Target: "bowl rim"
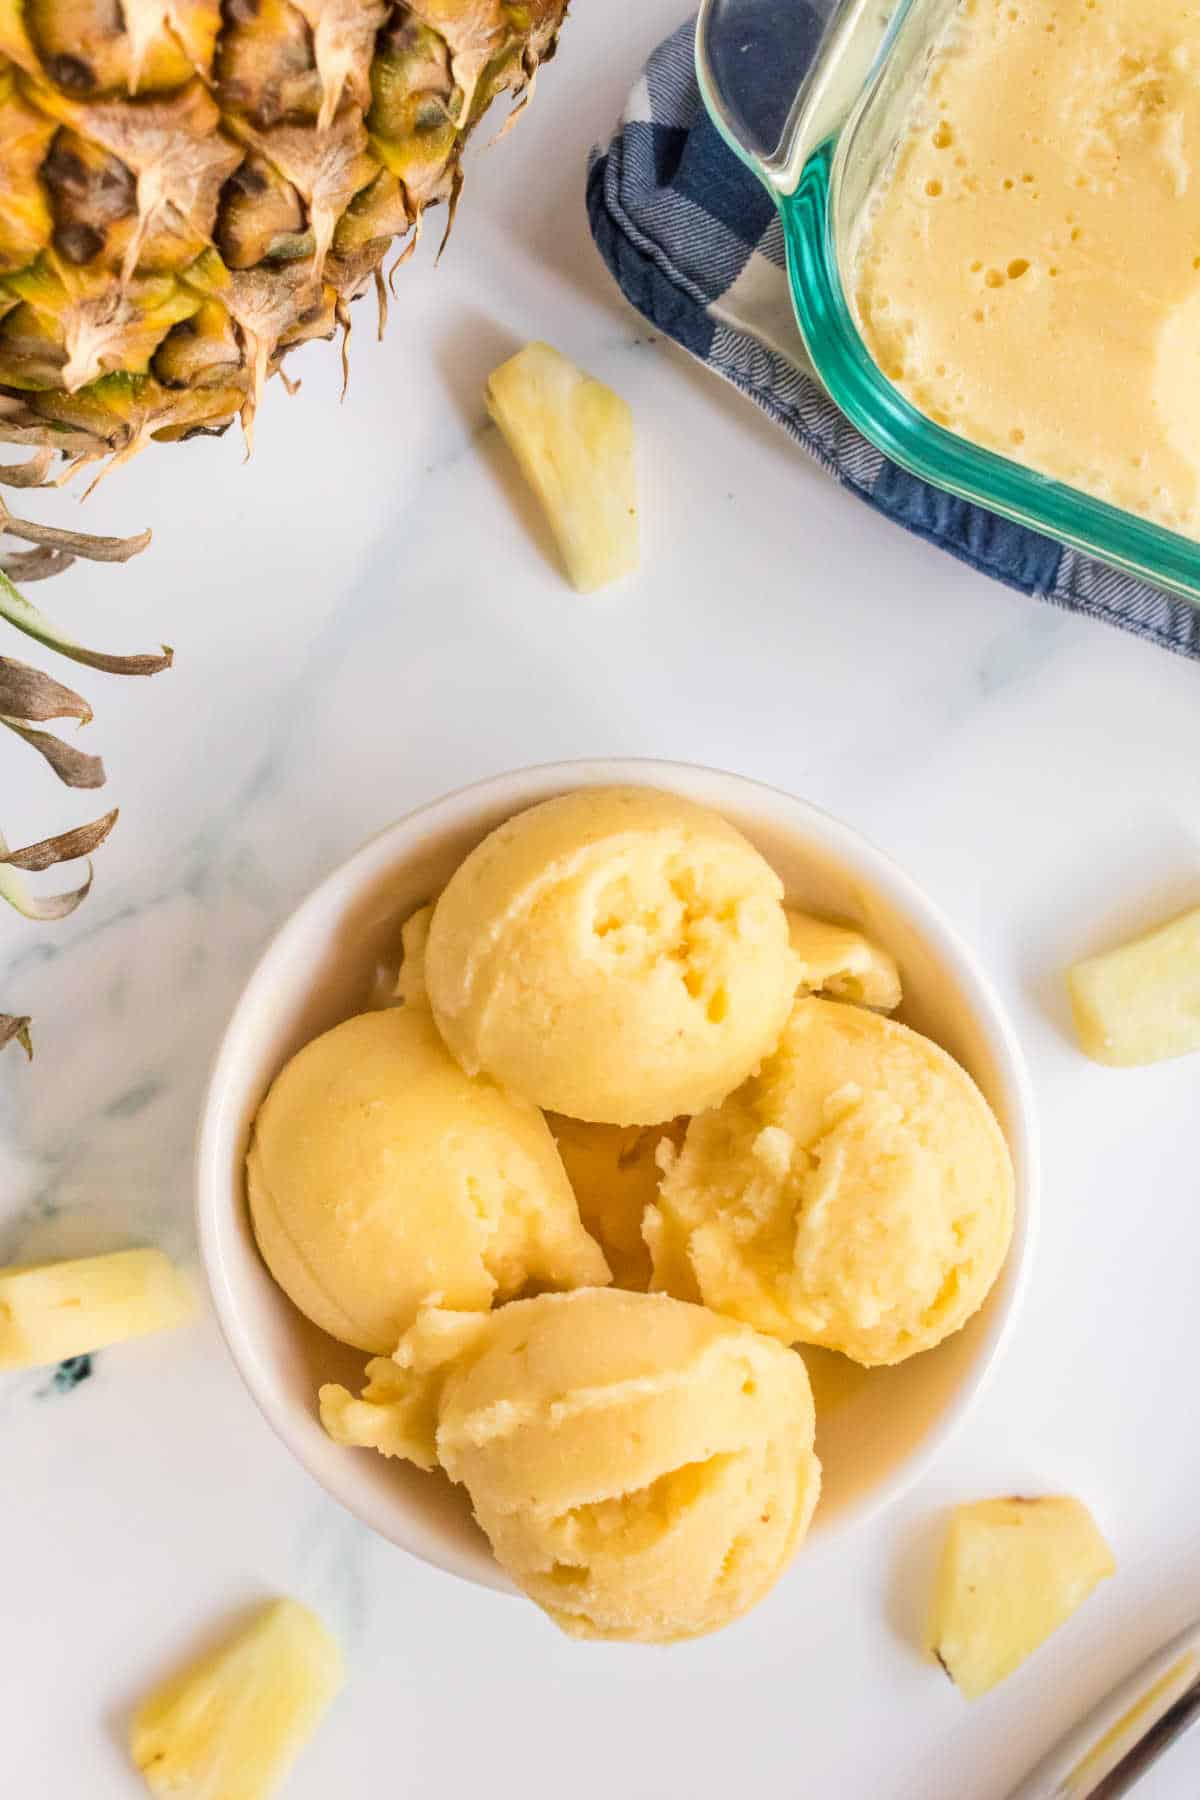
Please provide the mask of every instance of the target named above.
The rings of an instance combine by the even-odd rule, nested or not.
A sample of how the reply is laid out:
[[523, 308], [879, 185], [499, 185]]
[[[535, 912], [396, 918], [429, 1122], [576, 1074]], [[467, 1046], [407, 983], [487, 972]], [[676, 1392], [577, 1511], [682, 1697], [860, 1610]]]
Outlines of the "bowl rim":
[[[825, 852], [835, 864], [847, 865], [933, 939], [936, 958], [951, 972], [986, 1043], [1010, 1106], [1005, 1132], [1015, 1172], [1014, 1228], [999, 1298], [971, 1369], [919, 1442], [872, 1488], [843, 1505], [829, 1531], [829, 1540], [865, 1524], [902, 1498], [924, 1476], [978, 1403], [1006, 1350], [1027, 1293], [1039, 1222], [1040, 1184], [1039, 1133], [1032, 1079], [1013, 1024], [981, 961], [939, 906], [887, 853], [827, 809], [767, 782], [702, 764], [645, 756], [571, 759], [523, 766], [459, 786], [411, 810], [379, 830], [333, 867], [290, 909], [259, 952], [227, 1019], [206, 1080], [195, 1144], [195, 1215], [200, 1253], [219, 1327], [237, 1372], [266, 1422], [313, 1481], [363, 1523], [405, 1552], [461, 1579], [511, 1595], [515, 1590], [497, 1565], [493, 1582], [449, 1548], [418, 1547], [397, 1534], [393, 1510], [359, 1481], [350, 1455], [335, 1477], [312, 1465], [297, 1417], [276, 1398], [273, 1377], [240, 1313], [221, 1241], [220, 1220], [223, 1210], [245, 1205], [239, 1183], [231, 1195], [224, 1171], [231, 1115], [241, 1112], [235, 1065], [255, 1012], [255, 1000], [285, 948], [340, 890], [343, 905], [365, 890], [402, 845], [437, 817], [449, 827], [511, 794], [513, 812], [575, 787], [654, 785], [697, 799], [696, 784], [729, 789], [781, 827]], [[719, 812], [721, 799], [703, 798]]]

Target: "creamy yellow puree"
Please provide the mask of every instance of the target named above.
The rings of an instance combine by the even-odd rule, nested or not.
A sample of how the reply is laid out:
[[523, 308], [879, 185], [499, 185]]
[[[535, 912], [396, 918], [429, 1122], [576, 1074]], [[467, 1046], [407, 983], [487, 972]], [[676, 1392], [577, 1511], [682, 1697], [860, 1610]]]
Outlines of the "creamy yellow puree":
[[876, 362], [922, 412], [978, 444], [1190, 536], [1200, 536], [1200, 5], [1185, 0], [960, 0], [940, 51], [931, 61], [918, 110], [878, 188], [853, 248], [852, 298], [860, 328]]

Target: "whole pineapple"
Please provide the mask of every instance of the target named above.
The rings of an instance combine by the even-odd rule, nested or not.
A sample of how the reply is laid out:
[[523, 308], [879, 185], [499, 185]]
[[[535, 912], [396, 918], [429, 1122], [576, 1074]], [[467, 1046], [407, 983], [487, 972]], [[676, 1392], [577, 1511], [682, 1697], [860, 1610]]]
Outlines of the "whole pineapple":
[[18, 0], [0, 0], [0, 439], [66, 448], [73, 456], [130, 455], [146, 442], [223, 429], [238, 415], [249, 433], [265, 379], [296, 344], [349, 326], [348, 304], [374, 281], [382, 293], [381, 266], [394, 239], [418, 228], [426, 206], [458, 197], [464, 140], [498, 92], [526, 90], [553, 47], [566, 0], [412, 0]]
[[[238, 418], [249, 442], [264, 383], [298, 344], [350, 329], [349, 303], [373, 285], [386, 318], [385, 258], [398, 237], [414, 244], [427, 206], [458, 201], [464, 141], [498, 93], [528, 97], [538, 66], [552, 53], [568, 0], [0, 0], [0, 439], [32, 449], [29, 462], [0, 468], [0, 484], [25, 488], [47, 484], [58, 451], [72, 464], [123, 461], [148, 443], [222, 431]], [[31, 547], [0, 555], [0, 616], [38, 641], [96, 668], [142, 674], [165, 667], [171, 656], [109, 657], [74, 644], [13, 586], [56, 573], [78, 555], [121, 561], [147, 541], [93, 538], [20, 519], [0, 500], [0, 532]], [[0, 724], [18, 733], [73, 787], [99, 786], [103, 766], [37, 726], [56, 717], [91, 718], [85, 700], [36, 670], [0, 655]], [[41, 901], [28, 894], [22, 874], [90, 853], [111, 828], [114, 812], [90, 826], [14, 851], [0, 838], [0, 896], [35, 918], [63, 917], [90, 885]], [[28, 1041], [26, 1018], [0, 1014], [0, 1040]]]

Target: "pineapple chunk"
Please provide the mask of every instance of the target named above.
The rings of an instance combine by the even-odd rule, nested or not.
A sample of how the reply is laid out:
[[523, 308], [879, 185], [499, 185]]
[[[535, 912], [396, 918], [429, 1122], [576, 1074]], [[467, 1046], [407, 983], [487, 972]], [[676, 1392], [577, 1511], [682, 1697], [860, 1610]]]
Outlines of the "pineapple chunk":
[[1086, 1507], [1072, 1497], [1014, 1498], [978, 1502], [956, 1509], [943, 1554], [929, 1629], [930, 1648], [967, 1700], [977, 1698], [1006, 1678], [1079, 1608], [1098, 1583], [1116, 1570], [1113, 1555]]
[[0, 1370], [20, 1369], [57, 1362], [188, 1321], [196, 1314], [195, 1298], [181, 1274], [160, 1250], [138, 1249], [35, 1266], [0, 1269]]
[[788, 910], [790, 945], [802, 964], [798, 984], [801, 991], [821, 993], [888, 1014], [899, 1005], [902, 997], [900, 978], [895, 959], [856, 930], [838, 926], [812, 916]]
[[1115, 1066], [1141, 1065], [1175, 1057], [1200, 1049], [1200, 912], [1198, 908], [1121, 947], [1074, 964], [1067, 975], [1079, 1041], [1084, 1052], [1095, 1061]]
[[238, 1635], [164, 1685], [142, 1704], [131, 1723], [129, 1743], [132, 1756], [153, 1795], [186, 1800], [262, 1800], [274, 1793], [344, 1682], [341, 1650], [321, 1621], [303, 1605], [287, 1599], [270, 1603]]
[[607, 387], [586, 375], [550, 345], [533, 342], [491, 373], [486, 390], [488, 410], [512, 450], [527, 481], [537, 494], [558, 542], [571, 584], [580, 592], [592, 592], [634, 571], [638, 564], [638, 536], [632, 415], [626, 402]]

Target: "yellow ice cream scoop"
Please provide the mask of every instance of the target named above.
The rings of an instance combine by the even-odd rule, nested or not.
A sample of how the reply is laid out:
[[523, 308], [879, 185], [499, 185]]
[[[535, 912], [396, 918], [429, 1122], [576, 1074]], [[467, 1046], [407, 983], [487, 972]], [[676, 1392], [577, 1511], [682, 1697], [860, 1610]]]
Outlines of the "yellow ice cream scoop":
[[463, 1073], [447, 1052], [426, 1009], [408, 1006], [353, 1017], [304, 1047], [277, 1077], [256, 1118], [247, 1164], [247, 1189], [255, 1235], [271, 1274], [302, 1312], [333, 1337], [374, 1353], [392, 1349], [424, 1303], [434, 1298], [469, 1312], [513, 1296], [531, 1282], [557, 1287], [606, 1283], [610, 1277], [601, 1251], [582, 1226], [571, 1189], [547, 1124], [535, 1108]]
[[898, 1362], [957, 1331], [983, 1303], [1003, 1264], [1013, 1228], [1014, 1178], [1006, 1143], [988, 1104], [965, 1071], [939, 1046], [903, 1025], [857, 1007], [805, 996], [797, 1001], [776, 1053], [722, 1107], [691, 1121], [683, 1148], [646, 1215], [645, 1232], [654, 1262], [654, 1286], [747, 1322], [784, 1341], [822, 1345], [868, 1366]]
[[432, 905], [426, 905], [412, 914], [401, 929], [402, 958], [392, 997], [398, 1004], [414, 1006], [428, 1006], [424, 964], [429, 930], [433, 909]]
[[798, 991], [823, 994], [889, 1014], [900, 1005], [902, 994], [900, 975], [894, 957], [859, 931], [790, 909], [787, 914], [790, 944], [798, 962]]
[[469, 1073], [483, 1072], [542, 1107], [580, 1119], [628, 1126], [656, 1124], [718, 1104], [773, 1049], [787, 1016], [796, 977], [779, 879], [754, 847], [729, 823], [693, 802], [648, 788], [584, 789], [545, 802], [509, 820], [482, 842], [453, 875], [435, 908], [427, 943], [425, 976], [434, 1016], [451, 1050]]
[[333, 1385], [321, 1389], [321, 1420], [334, 1439], [435, 1466], [465, 1487], [501, 1566], [565, 1631], [577, 1637], [665, 1643], [717, 1630], [756, 1604], [781, 1575], [806, 1531], [821, 1487], [811, 1391], [801, 1356], [744, 1326], [665, 1296], [592, 1289], [520, 1301], [480, 1317], [425, 1311], [392, 1358], [372, 1360], [362, 1400]]
[[617, 1286], [645, 1291], [650, 1285], [651, 1261], [641, 1230], [646, 1209], [656, 1199], [662, 1171], [661, 1161], [681, 1146], [688, 1121], [684, 1118], [656, 1127], [622, 1127], [574, 1120], [552, 1113], [547, 1118], [573, 1189], [585, 1227], [602, 1247]]

